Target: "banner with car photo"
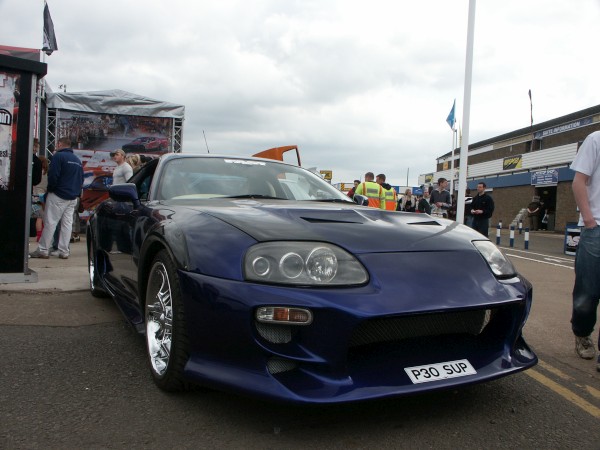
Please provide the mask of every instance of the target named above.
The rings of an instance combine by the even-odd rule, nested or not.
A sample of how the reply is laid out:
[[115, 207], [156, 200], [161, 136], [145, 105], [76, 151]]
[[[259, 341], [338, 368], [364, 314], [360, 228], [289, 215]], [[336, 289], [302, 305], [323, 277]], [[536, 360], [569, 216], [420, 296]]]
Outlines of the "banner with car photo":
[[142, 163], [168, 152], [172, 151], [173, 118], [139, 116], [99, 113], [75, 112], [61, 110], [56, 122], [57, 136], [69, 136], [74, 144], [74, 153], [78, 155], [82, 162], [84, 170], [84, 189], [80, 205], [81, 218], [86, 220], [100, 202], [108, 198], [108, 189], [112, 182], [112, 173], [116, 165], [110, 154], [119, 148], [124, 150], [127, 156], [138, 155]]

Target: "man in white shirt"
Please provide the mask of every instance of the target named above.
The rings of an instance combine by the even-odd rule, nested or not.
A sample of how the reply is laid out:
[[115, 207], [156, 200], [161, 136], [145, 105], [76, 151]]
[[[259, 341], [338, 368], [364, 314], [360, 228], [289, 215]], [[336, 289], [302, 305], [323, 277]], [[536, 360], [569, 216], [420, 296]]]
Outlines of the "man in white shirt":
[[[575, 268], [575, 282], [573, 293], [572, 329], [576, 339], [576, 352], [582, 359], [592, 359], [595, 355], [595, 348], [590, 336], [596, 323], [598, 306], [600, 298], [600, 130], [590, 134], [584, 141], [570, 167], [576, 172], [572, 185], [575, 200], [580, 211], [579, 226], [582, 227], [576, 255]], [[597, 370], [600, 371], [600, 357], [597, 362]]]
[[131, 166], [127, 163], [125, 153], [122, 149], [118, 149], [110, 153], [110, 155], [117, 165], [113, 172], [113, 185], [126, 183], [133, 174], [133, 170]]

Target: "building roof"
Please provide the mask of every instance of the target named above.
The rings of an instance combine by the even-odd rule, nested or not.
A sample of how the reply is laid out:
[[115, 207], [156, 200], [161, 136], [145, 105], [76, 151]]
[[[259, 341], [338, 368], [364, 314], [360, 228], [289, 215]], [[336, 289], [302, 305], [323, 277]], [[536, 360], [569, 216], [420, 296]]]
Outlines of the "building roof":
[[[594, 106], [550, 120], [519, 129], [481, 141], [474, 143], [472, 143], [468, 146], [469, 150], [484, 147], [491, 144], [507, 140], [521, 136], [557, 126], [562, 124], [580, 119], [600, 113], [600, 105]], [[448, 152], [437, 158], [438, 159], [450, 157], [452, 152]], [[453, 152], [456, 155], [460, 153], [459, 148]]]

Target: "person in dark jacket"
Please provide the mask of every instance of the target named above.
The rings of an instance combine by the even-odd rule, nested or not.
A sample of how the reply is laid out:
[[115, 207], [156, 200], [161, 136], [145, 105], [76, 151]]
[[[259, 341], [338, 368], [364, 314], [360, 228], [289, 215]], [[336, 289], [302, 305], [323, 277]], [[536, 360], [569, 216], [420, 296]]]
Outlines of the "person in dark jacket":
[[58, 142], [58, 151], [54, 153], [48, 173], [48, 181], [45, 212], [44, 217], [44, 228], [37, 249], [29, 257], [49, 259], [49, 248], [52, 243], [52, 239], [59, 220], [61, 224], [58, 248], [60, 259], [67, 259], [69, 255], [69, 243], [71, 236], [74, 209], [81, 194], [83, 182], [83, 169], [80, 159], [73, 153], [69, 138], [61, 138]]
[[471, 227], [485, 236], [488, 237], [489, 229], [489, 222], [494, 210], [494, 203], [492, 197], [485, 193], [486, 185], [483, 181], [477, 184], [477, 195], [473, 199], [471, 205], [471, 214], [473, 215], [473, 219]]
[[422, 199], [421, 197], [417, 204], [417, 211], [422, 213], [431, 214], [431, 206], [429, 200], [430, 196], [428, 188], [425, 188]]
[[354, 183], [352, 188], [348, 191], [347, 196], [351, 198], [351, 200], [354, 196], [356, 188], [360, 183], [360, 180], [354, 180]]

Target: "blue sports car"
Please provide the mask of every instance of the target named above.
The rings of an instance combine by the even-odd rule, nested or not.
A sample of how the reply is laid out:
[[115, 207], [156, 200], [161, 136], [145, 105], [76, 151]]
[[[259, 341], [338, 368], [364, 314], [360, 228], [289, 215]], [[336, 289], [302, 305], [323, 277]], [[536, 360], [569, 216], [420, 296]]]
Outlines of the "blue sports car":
[[521, 336], [531, 306], [532, 288], [491, 241], [464, 225], [424, 214], [387, 211], [358, 205], [315, 174], [300, 167], [266, 159], [208, 155], [167, 154], [144, 165], [127, 184], [110, 186], [110, 198], [99, 205], [89, 222], [87, 236], [90, 289], [94, 296], [110, 295], [133, 326], [145, 336], [149, 368], [157, 386], [167, 391], [183, 390], [194, 384], [272, 399], [301, 403], [327, 403], [355, 401], [443, 389], [491, 380], [535, 366], [537, 358]]

